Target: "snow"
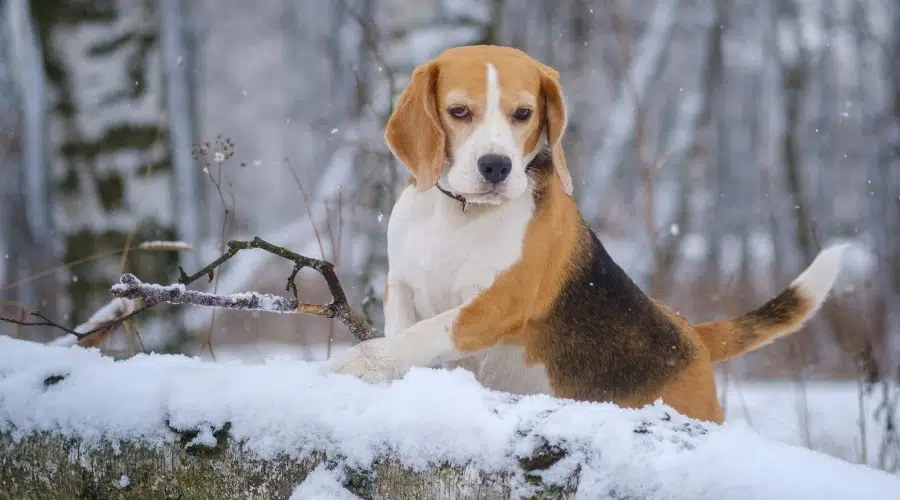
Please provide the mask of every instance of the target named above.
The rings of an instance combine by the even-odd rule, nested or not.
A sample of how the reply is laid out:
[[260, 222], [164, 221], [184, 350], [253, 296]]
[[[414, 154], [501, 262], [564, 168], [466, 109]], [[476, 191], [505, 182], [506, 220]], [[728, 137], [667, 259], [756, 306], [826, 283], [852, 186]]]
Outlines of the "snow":
[[[98, 350], [48, 346], [0, 336], [0, 430], [17, 440], [41, 430], [80, 439], [87, 450], [108, 440], [114, 444], [127, 440], [155, 447], [178, 439], [172, 429], [200, 431], [201, 440], [208, 441], [214, 431], [231, 422], [229, 437], [263, 459], [285, 455], [299, 459], [318, 449], [352, 467], [368, 467], [387, 454], [416, 471], [437, 463], [472, 464], [484, 470], [509, 473], [521, 488], [525, 484], [518, 458], [532, 455], [543, 443], [568, 449], [568, 456], [543, 473], [545, 482], [559, 481], [580, 466], [578, 498], [595, 498], [614, 490], [620, 495], [647, 498], [713, 498], [764, 499], [893, 498], [900, 489], [900, 477], [764, 438], [741, 422], [718, 426], [685, 419], [661, 403], [633, 411], [609, 405], [561, 400], [545, 396], [516, 397], [483, 389], [467, 371], [415, 368], [402, 379], [389, 384], [368, 385], [352, 377], [327, 374], [323, 364], [275, 357], [255, 366], [238, 362], [212, 363], [177, 355], [141, 354], [120, 362], [101, 355]], [[325, 492], [328, 472], [321, 470], [297, 489]]]
[[192, 251], [197, 249], [192, 245], [182, 241], [170, 241], [154, 240], [152, 241], [146, 241], [141, 243], [138, 247], [139, 249], [181, 251]]
[[[808, 447], [845, 460], [856, 462], [865, 458], [865, 463], [877, 465], [879, 448], [884, 440], [884, 424], [879, 413], [877, 420], [875, 410], [880, 400], [866, 395], [860, 400], [859, 388], [855, 382], [805, 382], [801, 385], [794, 381], [775, 381], [771, 382], [735, 383], [720, 383], [720, 397], [729, 422], [747, 425], [766, 437], [792, 445]], [[863, 450], [867, 451], [867, 456], [862, 458]]]
[[358, 496], [353, 494], [342, 485], [343, 476], [340, 471], [328, 470], [324, 464], [320, 464], [312, 471], [308, 475], [293, 491], [290, 500], [361, 500]]
[[[116, 297], [100, 308], [85, 322], [75, 327], [73, 330], [79, 333], [86, 333], [99, 327], [131, 313], [135, 310], [135, 305], [134, 300]], [[57, 346], [65, 347], [74, 345], [78, 340], [76, 336], [68, 333], [53, 340], [51, 344]]]
[[[718, 380], [720, 400], [729, 422], [748, 426], [766, 438], [813, 449], [852, 462], [862, 461], [862, 451], [868, 452], [863, 462], [878, 467], [878, 449], [884, 440], [884, 422], [876, 418], [875, 409], [880, 403], [880, 396], [863, 395], [860, 399], [860, 388], [856, 381], [797, 381], [793, 380], [755, 381], [741, 380], [733, 376], [729, 377], [719, 376]], [[216, 347], [216, 361], [238, 361], [245, 364], [263, 364], [267, 359], [278, 358], [300, 361], [324, 361], [329, 358], [327, 344], [298, 344], [255, 342], [246, 344], [227, 344]], [[343, 342], [334, 342], [332, 352], [336, 353], [352, 345]], [[212, 360], [205, 352], [204, 359]], [[895, 384], [894, 390], [900, 390]]]

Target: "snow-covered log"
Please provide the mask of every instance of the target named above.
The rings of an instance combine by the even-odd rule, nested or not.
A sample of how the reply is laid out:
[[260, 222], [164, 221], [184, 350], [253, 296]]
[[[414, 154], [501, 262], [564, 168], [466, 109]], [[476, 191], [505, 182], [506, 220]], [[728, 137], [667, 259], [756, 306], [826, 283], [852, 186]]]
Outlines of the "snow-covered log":
[[539, 396], [517, 397], [483, 389], [468, 372], [418, 368], [392, 384], [368, 385], [352, 377], [328, 374], [322, 364], [275, 358], [263, 364], [211, 363], [176, 355], [139, 355], [119, 362], [88, 349], [42, 345], [0, 336], [0, 498], [216, 498], [385, 498], [471, 498], [786, 499], [896, 498], [900, 478], [808, 450], [766, 440], [746, 428], [734, 425], [717, 426], [686, 419], [660, 403], [640, 410], [624, 410], [608, 404], [590, 404]]

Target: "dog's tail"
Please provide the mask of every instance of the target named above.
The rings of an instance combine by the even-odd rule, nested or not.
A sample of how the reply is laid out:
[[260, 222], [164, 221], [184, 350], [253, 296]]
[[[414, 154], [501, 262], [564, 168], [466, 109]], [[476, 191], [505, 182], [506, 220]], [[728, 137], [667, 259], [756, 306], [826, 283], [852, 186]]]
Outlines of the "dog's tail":
[[840, 268], [842, 254], [847, 245], [843, 244], [830, 247], [820, 252], [809, 267], [776, 297], [755, 310], [739, 317], [721, 321], [697, 324], [693, 326], [710, 354], [713, 362], [720, 362], [752, 351], [800, 329], [817, 311], [825, 300], [834, 283]]

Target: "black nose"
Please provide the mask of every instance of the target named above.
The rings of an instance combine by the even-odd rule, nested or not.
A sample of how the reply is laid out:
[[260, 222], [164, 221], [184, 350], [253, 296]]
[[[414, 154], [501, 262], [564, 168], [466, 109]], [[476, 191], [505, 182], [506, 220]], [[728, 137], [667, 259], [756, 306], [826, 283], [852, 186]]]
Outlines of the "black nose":
[[511, 170], [511, 160], [508, 156], [493, 154], [488, 154], [480, 157], [477, 161], [479, 171], [486, 180], [493, 184], [499, 184], [507, 178]]

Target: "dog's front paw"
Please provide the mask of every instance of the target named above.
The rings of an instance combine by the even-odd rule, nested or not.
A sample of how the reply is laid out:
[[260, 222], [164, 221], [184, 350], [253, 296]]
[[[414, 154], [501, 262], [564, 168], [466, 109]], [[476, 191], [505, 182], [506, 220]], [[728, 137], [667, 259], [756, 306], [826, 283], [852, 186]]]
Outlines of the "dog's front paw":
[[378, 338], [359, 343], [337, 354], [330, 363], [331, 372], [353, 375], [369, 383], [392, 380], [400, 377], [410, 368], [398, 358], [390, 338]]

